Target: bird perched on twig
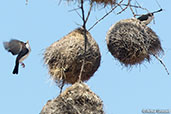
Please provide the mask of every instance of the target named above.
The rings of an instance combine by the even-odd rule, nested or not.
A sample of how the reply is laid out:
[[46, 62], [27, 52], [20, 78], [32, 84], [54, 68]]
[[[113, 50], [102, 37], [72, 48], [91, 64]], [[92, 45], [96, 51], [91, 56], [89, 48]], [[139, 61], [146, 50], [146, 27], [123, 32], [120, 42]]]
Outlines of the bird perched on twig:
[[140, 17], [136, 18], [141, 21], [145, 24], [148, 25], [154, 18], [154, 13], [160, 12], [164, 9], [160, 9], [160, 10], [155, 11], [151, 13], [148, 13], [144, 15], [141, 15]]
[[24, 69], [25, 65], [22, 61], [28, 56], [31, 50], [30, 46], [28, 41], [25, 43], [21, 41], [14, 39], [11, 40], [8, 42], [3, 42], [4, 47], [7, 51], [12, 53], [12, 55], [18, 55], [16, 58], [15, 65], [14, 69], [12, 73], [14, 74], [18, 74], [19, 64], [20, 62]]

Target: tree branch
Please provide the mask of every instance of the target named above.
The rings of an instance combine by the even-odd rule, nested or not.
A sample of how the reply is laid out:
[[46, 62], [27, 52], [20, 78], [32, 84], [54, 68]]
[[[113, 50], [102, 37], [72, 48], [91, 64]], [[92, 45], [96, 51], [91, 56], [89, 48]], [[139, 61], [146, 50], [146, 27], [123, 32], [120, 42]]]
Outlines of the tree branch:
[[121, 10], [121, 11], [117, 13], [117, 15], [120, 14], [127, 9], [130, 4], [131, 0], [128, 0], [128, 2], [125, 8]]
[[[114, 11], [112, 10], [114, 10], [120, 5], [117, 5], [115, 6], [107, 13], [101, 18], [94, 23], [88, 30], [89, 31], [92, 29], [101, 21], [111, 13]], [[117, 4], [121, 4], [123, 1], [124, 0], [122, 0]]]

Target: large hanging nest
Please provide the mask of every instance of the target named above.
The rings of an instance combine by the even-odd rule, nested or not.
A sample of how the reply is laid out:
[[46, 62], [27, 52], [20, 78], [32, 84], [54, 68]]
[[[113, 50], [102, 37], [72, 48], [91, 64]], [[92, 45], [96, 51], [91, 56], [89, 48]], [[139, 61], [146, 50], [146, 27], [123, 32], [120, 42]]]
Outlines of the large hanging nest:
[[83, 83], [75, 83], [75, 84], [68, 88], [63, 92], [56, 98], [52, 100], [49, 100], [45, 106], [43, 108], [40, 114], [104, 114], [103, 109], [103, 104], [100, 98], [94, 93], [90, 90], [88, 86]]
[[76, 82], [77, 81], [81, 71], [81, 68], [83, 64], [83, 59], [84, 61], [84, 68], [82, 72], [81, 79], [83, 81], [89, 80], [89, 79], [96, 71], [100, 65], [101, 56], [100, 53], [98, 45], [94, 39], [92, 37], [88, 31], [86, 31], [87, 40], [86, 42], [87, 46], [86, 53], [85, 52], [85, 47], [84, 29], [80, 28], [78, 28], [62, 38], [56, 42], [55, 42], [47, 48], [44, 54], [44, 58], [45, 64], [49, 65], [48, 66], [49, 72], [53, 79], [54, 80], [59, 84], [63, 83], [68, 83], [72, 84]]
[[135, 19], [128, 19], [122, 20], [111, 26], [107, 34], [106, 39], [108, 48], [112, 55], [116, 58], [123, 64], [126, 66], [132, 66], [130, 65], [140, 64], [145, 60], [150, 61], [150, 55], [157, 55], [161, 53], [159, 52], [163, 52], [160, 41], [158, 37], [154, 31], [150, 28], [144, 24], [140, 21], [134, 18]]

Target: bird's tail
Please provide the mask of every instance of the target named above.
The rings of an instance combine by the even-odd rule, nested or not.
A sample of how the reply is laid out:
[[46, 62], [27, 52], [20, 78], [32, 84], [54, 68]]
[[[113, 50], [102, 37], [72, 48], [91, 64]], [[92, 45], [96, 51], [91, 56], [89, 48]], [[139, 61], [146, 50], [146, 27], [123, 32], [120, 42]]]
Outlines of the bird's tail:
[[13, 72], [13, 74], [18, 74], [19, 66], [19, 62], [16, 62]]
[[158, 10], [151, 13], [157, 13], [163, 11], [163, 9], [160, 9]]

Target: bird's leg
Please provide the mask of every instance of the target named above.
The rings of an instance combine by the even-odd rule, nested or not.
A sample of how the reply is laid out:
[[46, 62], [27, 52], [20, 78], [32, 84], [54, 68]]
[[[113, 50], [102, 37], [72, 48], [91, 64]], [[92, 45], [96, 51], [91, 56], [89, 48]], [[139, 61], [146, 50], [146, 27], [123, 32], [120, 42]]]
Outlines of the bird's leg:
[[21, 63], [22, 67], [25, 68], [25, 64], [23, 63]]

